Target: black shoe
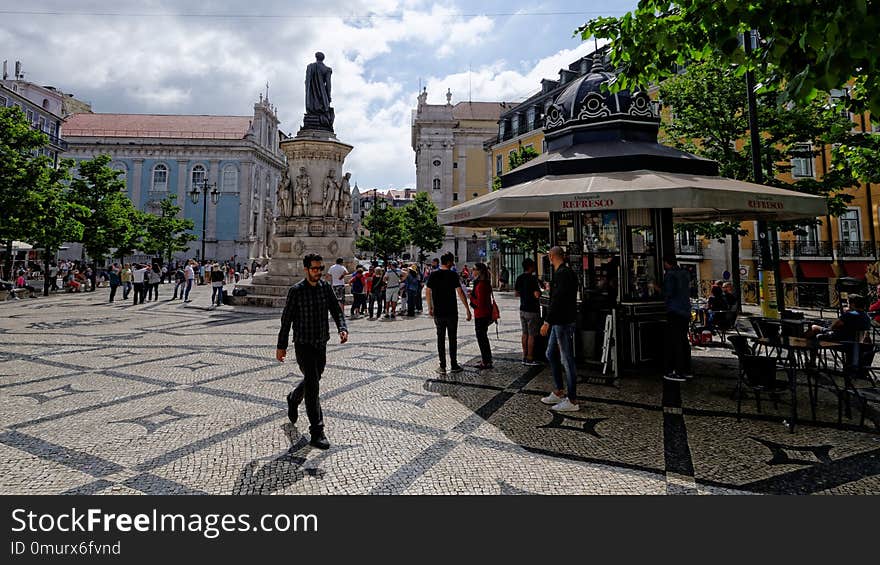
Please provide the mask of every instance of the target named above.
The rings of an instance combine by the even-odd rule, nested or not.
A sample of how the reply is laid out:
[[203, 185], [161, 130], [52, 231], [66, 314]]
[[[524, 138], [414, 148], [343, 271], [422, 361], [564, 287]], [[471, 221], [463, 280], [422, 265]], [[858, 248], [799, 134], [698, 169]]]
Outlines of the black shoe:
[[464, 368], [457, 364], [452, 366], [450, 372], [453, 373], [460, 373], [464, 371]]
[[664, 375], [664, 379], [669, 381], [676, 382], [684, 382], [687, 380], [686, 377], [674, 371]]
[[319, 449], [325, 450], [330, 448], [330, 444], [325, 435], [323, 431], [319, 431], [311, 433], [311, 439], [309, 444]]
[[292, 424], [295, 424], [298, 418], [298, 403], [294, 403], [294, 392], [292, 391], [287, 395], [288, 411], [288, 417]]

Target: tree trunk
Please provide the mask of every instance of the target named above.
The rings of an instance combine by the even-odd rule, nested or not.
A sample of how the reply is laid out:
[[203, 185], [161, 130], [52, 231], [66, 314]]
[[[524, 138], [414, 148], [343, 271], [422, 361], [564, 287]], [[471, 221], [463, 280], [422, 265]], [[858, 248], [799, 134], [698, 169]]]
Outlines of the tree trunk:
[[737, 310], [740, 314], [742, 311], [742, 296], [740, 270], [740, 237], [738, 233], [731, 234], [731, 249], [730, 251], [732, 272], [731, 273], [734, 290], [734, 295], [737, 300]]

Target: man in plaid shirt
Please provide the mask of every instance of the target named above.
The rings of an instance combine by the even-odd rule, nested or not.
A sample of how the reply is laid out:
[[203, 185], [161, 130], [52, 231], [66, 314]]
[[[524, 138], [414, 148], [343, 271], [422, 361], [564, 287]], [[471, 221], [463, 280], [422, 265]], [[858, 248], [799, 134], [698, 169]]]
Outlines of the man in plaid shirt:
[[321, 449], [329, 449], [329, 443], [324, 433], [323, 418], [319, 400], [319, 382], [326, 363], [326, 345], [329, 340], [329, 324], [327, 314], [331, 314], [336, 324], [341, 344], [346, 343], [348, 338], [347, 326], [342, 311], [329, 283], [322, 279], [324, 268], [322, 256], [310, 253], [303, 258], [306, 278], [290, 288], [282, 317], [282, 321], [277, 343], [276, 359], [284, 363], [292, 329], [296, 359], [304, 378], [295, 389], [287, 395], [288, 417], [293, 424], [297, 421], [299, 404], [305, 399], [307, 415], [310, 423], [311, 445]]

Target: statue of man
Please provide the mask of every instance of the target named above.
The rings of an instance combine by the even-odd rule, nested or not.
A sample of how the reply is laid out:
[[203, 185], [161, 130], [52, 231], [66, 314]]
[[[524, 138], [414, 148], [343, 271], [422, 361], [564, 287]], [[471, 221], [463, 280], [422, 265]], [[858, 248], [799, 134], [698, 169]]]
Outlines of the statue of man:
[[310, 216], [311, 192], [311, 181], [305, 167], [300, 167], [300, 173], [296, 178], [296, 188], [295, 195], [299, 210], [301, 215], [306, 216]]
[[305, 89], [306, 115], [318, 117], [320, 125], [332, 131], [334, 118], [334, 112], [330, 105], [331, 101], [331, 77], [332, 69], [323, 63], [324, 57], [322, 52], [315, 53], [316, 61], [308, 65], [306, 70]]
[[283, 217], [290, 217], [293, 213], [291, 206], [292, 200], [290, 190], [290, 180], [287, 168], [285, 168], [277, 188], [277, 203], [280, 214]]
[[339, 217], [345, 219], [351, 218], [352, 212], [352, 198], [350, 184], [351, 173], [347, 171], [339, 184], [340, 185], [339, 192]]
[[322, 192], [324, 209], [324, 216], [329, 216], [331, 217], [336, 215], [338, 199], [338, 188], [339, 188], [335, 179], [335, 169], [329, 169], [327, 177], [325, 179]]

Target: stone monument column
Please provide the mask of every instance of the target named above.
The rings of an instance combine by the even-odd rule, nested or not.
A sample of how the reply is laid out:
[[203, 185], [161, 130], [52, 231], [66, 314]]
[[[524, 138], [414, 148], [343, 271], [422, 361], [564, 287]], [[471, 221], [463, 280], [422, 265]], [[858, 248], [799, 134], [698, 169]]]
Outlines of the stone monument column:
[[331, 69], [323, 64], [324, 54], [316, 52], [316, 61], [308, 65], [306, 72], [306, 110], [302, 126], [295, 137], [281, 142], [280, 147], [287, 158], [288, 168], [275, 190], [279, 205], [268, 265], [268, 270], [236, 285], [236, 289], [243, 289], [248, 295], [227, 297], [227, 303], [283, 307], [289, 287], [303, 278], [303, 257], [309, 253], [319, 253], [330, 266], [338, 256], [343, 258], [350, 271], [354, 269], [355, 234], [350, 209], [350, 174], [343, 174], [344, 160], [354, 147], [338, 140], [333, 130], [335, 115], [331, 105]]

